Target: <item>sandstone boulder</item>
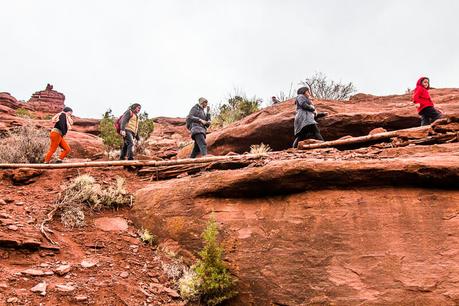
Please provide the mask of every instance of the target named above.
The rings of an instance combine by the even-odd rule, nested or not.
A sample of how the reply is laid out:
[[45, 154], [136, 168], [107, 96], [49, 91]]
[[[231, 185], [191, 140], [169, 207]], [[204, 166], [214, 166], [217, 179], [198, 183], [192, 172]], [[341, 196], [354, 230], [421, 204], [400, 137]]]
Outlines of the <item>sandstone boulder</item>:
[[103, 142], [101, 138], [90, 134], [72, 131], [69, 131], [65, 137], [66, 140], [71, 148], [71, 157], [76, 158], [83, 158], [96, 159], [102, 157], [104, 153], [105, 149]]

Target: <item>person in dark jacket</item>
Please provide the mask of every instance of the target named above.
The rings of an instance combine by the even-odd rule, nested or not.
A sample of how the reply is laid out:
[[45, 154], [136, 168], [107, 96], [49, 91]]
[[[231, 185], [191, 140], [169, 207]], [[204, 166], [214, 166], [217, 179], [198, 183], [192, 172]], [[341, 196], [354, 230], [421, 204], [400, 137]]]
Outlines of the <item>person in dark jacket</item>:
[[200, 152], [202, 157], [207, 155], [206, 135], [207, 129], [210, 125], [211, 117], [207, 99], [201, 97], [199, 99], [199, 103], [192, 107], [187, 118], [187, 125], [191, 132], [191, 136], [194, 141], [194, 146], [190, 158], [196, 158]]
[[49, 163], [53, 155], [59, 146], [62, 150], [56, 163], [62, 163], [63, 159], [69, 154], [71, 150], [64, 137], [71, 128], [73, 121], [72, 116], [73, 110], [69, 107], [65, 107], [62, 112], [55, 115], [51, 120], [55, 124], [50, 133], [50, 147], [45, 157], [44, 162]]
[[134, 144], [134, 139], [139, 140], [139, 133], [138, 135], [139, 127], [139, 119], [138, 115], [141, 109], [141, 104], [135, 103], [129, 107], [129, 108], [122, 116], [120, 124], [120, 133], [123, 137], [123, 145], [121, 149], [120, 156], [120, 160], [126, 160], [126, 156], [128, 160], [133, 160], [134, 158], [133, 148]]
[[296, 115], [294, 121], [294, 131], [295, 139], [293, 144], [293, 148], [297, 148], [300, 141], [311, 138], [323, 141], [324, 140], [320, 133], [320, 131], [315, 120], [315, 117], [317, 114], [316, 110], [310, 99], [309, 88], [307, 87], [302, 87], [297, 90], [298, 95], [295, 101], [296, 109]]
[[416, 87], [413, 93], [412, 100], [417, 105], [417, 109], [418, 113], [421, 117], [421, 126], [428, 125], [438, 119], [442, 116], [440, 112], [435, 108], [429, 93], [430, 85], [430, 80], [426, 77], [421, 77], [417, 82]]

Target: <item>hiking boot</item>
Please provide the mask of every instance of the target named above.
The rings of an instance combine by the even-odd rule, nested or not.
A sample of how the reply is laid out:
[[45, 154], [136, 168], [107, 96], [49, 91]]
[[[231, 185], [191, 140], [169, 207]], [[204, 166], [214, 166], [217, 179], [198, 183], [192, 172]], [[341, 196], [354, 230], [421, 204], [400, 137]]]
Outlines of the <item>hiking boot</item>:
[[59, 159], [55, 161], [56, 164], [60, 164], [64, 162], [63, 161]]

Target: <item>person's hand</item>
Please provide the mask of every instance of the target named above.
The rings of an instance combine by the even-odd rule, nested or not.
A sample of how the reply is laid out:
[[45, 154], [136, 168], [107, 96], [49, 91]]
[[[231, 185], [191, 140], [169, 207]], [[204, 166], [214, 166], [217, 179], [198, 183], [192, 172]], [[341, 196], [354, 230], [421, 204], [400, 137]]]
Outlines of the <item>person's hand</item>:
[[126, 135], [126, 131], [125, 130], [121, 130], [120, 133], [124, 138]]
[[204, 125], [208, 124], [207, 123], [207, 121], [202, 119], [200, 119], [200, 122]]
[[416, 103], [414, 104], [416, 108], [419, 108], [420, 107], [420, 103]]

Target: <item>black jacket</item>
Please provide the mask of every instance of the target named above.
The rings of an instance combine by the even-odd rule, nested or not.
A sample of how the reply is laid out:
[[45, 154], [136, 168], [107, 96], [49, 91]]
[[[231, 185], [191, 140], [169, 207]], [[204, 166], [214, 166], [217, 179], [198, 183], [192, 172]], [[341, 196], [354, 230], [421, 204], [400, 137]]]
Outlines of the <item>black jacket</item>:
[[[187, 120], [190, 121], [190, 128], [192, 136], [201, 133], [205, 135], [208, 127], [209, 127], [211, 118], [210, 112], [206, 114], [203, 108], [198, 104], [195, 104], [190, 111], [189, 115], [187, 116]], [[201, 124], [200, 119], [210, 122], [207, 125]]]
[[59, 129], [57, 130], [61, 131], [62, 136], [66, 135], [68, 130], [67, 121], [67, 119], [65, 113], [61, 113], [59, 117], [59, 121], [55, 123], [54, 128]]

